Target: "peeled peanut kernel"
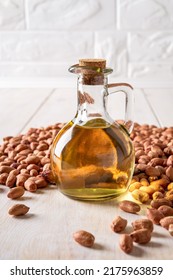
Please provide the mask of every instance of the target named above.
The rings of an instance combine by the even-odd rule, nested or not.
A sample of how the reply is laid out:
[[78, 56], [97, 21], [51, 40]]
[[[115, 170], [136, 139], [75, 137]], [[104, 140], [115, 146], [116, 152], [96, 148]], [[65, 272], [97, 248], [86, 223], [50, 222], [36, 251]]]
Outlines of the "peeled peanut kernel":
[[163, 178], [162, 178], [158, 180], [156, 180], [151, 182], [151, 185], [154, 186], [154, 185], [157, 186], [158, 185], [164, 187], [168, 187], [166, 186], [170, 183], [169, 182], [167, 179]]
[[142, 185], [143, 186], [149, 186], [149, 183], [147, 179], [146, 178], [142, 178], [140, 181], [140, 182]]
[[119, 245], [122, 251], [123, 251], [128, 254], [132, 252], [131, 251], [133, 250], [133, 241], [130, 235], [128, 234], [121, 234], [120, 238]]
[[148, 195], [152, 195], [154, 193], [154, 189], [152, 187], [148, 186], [142, 186], [142, 188], [141, 186], [139, 190], [143, 191], [144, 192], [150, 194]]
[[165, 195], [166, 198], [171, 195], [173, 195], [173, 189], [172, 189], [168, 191], [167, 191]]
[[75, 232], [73, 235], [74, 240], [81, 245], [85, 247], [93, 247], [95, 239], [94, 235], [93, 235], [90, 233], [86, 231], [82, 230]]
[[145, 192], [141, 190], [135, 189], [137, 190], [134, 190], [131, 194], [133, 198], [141, 202], [142, 203], [144, 203], [148, 201], [149, 200], [149, 196], [148, 193]]
[[155, 200], [162, 198], [164, 198], [164, 196], [162, 192], [156, 191], [155, 191], [152, 196], [152, 199]]
[[17, 204], [13, 205], [12, 207], [10, 207], [8, 211], [9, 215], [17, 216], [24, 215], [28, 212], [30, 208], [23, 204]]
[[111, 226], [112, 231], [116, 232], [120, 232], [124, 230], [127, 224], [127, 220], [122, 218], [123, 217], [118, 216], [116, 217], [114, 217], [116, 218], [112, 221]]
[[164, 193], [165, 191], [163, 187], [159, 185], [150, 185], [152, 184], [148, 185], [153, 188], [152, 189], [156, 192], [156, 191]]
[[146, 219], [142, 219], [136, 220], [131, 223], [134, 230], [135, 231], [140, 229], [144, 229], [144, 228], [152, 232], [153, 230], [153, 222], [151, 220], [144, 218]]
[[130, 183], [129, 190], [131, 192], [136, 189], [138, 189], [143, 185], [139, 182], [135, 182], [131, 184]]
[[145, 228], [144, 228], [137, 230], [133, 231], [130, 235], [131, 236], [133, 241], [140, 244], [144, 244], [148, 243], [151, 239], [151, 231]]
[[135, 214], [141, 210], [140, 206], [136, 203], [128, 200], [123, 200], [125, 201], [121, 201], [119, 204], [119, 208], [124, 211], [129, 213], [133, 213]]
[[172, 190], [173, 188], [173, 182], [172, 182], [167, 186], [167, 190]]

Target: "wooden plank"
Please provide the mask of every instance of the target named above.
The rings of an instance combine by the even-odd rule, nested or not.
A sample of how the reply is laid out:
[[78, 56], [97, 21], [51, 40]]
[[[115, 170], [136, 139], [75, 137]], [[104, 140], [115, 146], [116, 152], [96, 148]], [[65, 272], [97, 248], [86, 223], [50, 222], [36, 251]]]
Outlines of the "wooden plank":
[[50, 95], [51, 89], [0, 89], [0, 140], [3, 136], [10, 135], [14, 135], [20, 132], [30, 118], [38, 109], [41, 103], [43, 103], [46, 98]]
[[144, 90], [146, 97], [149, 103], [152, 104], [153, 112], [157, 118], [160, 123], [161, 126], [173, 126], [173, 89], [169, 88], [171, 89], [150, 89]]

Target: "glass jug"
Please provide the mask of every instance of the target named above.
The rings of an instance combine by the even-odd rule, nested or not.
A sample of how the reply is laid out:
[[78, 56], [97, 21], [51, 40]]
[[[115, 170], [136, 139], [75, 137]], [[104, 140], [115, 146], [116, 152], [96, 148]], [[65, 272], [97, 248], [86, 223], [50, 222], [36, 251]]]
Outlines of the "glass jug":
[[[55, 180], [61, 192], [71, 198], [83, 200], [103, 200], [117, 197], [126, 191], [133, 173], [134, 163], [134, 150], [129, 135], [133, 127], [132, 115], [133, 111], [133, 98], [132, 87], [127, 83], [108, 84], [108, 74], [112, 73], [112, 69], [106, 67], [106, 61], [102, 59], [81, 59], [79, 64], [74, 65], [69, 68], [69, 71], [78, 75], [78, 83], [77, 87], [78, 101], [77, 113], [74, 118], [63, 127], [55, 138], [51, 151], [51, 166]], [[109, 88], [115, 88], [112, 93], [120, 91], [124, 93], [126, 98], [125, 107], [126, 111], [125, 120], [122, 124], [115, 122], [109, 115], [107, 111], [107, 98], [110, 93]]]

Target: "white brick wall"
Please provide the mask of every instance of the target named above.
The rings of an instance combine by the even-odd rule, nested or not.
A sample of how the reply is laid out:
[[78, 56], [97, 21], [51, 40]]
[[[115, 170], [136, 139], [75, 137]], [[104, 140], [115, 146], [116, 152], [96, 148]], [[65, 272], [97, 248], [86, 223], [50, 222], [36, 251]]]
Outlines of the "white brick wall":
[[132, 78], [141, 81], [154, 81], [161, 80], [166, 83], [173, 80], [173, 0], [0, 0], [0, 77], [47, 77], [68, 76], [67, 68], [71, 65], [78, 62], [78, 58], [86, 57], [103, 57], [107, 59], [107, 65], [114, 69], [112, 76], [124, 79]]

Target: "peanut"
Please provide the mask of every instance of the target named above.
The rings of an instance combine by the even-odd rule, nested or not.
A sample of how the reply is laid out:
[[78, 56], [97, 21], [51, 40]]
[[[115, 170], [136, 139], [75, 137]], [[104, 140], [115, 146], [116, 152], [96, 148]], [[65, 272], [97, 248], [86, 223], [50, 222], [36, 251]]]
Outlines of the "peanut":
[[160, 221], [160, 225], [166, 229], [168, 230], [169, 229], [169, 225], [172, 224], [173, 224], [173, 216], [169, 216], [162, 218]]
[[158, 209], [150, 208], [152, 209], [148, 208], [147, 207], [146, 214], [147, 216], [149, 220], [150, 220], [155, 224], [159, 224], [161, 219], [165, 217], [164, 216]]
[[154, 193], [154, 189], [150, 186], [142, 186], [142, 188], [141, 186], [139, 190], [144, 192], [148, 194], [148, 195], [152, 195]]
[[33, 182], [35, 181], [29, 178], [25, 181], [24, 186], [24, 188], [29, 191], [31, 192], [35, 192], [37, 190], [37, 186], [35, 182]]
[[19, 174], [18, 176], [17, 174], [16, 186], [19, 186], [24, 187], [25, 180], [26, 181], [29, 177], [29, 175]]
[[165, 193], [165, 196], [166, 198], [172, 195], [173, 195], [173, 189], [170, 190]]
[[123, 217], [118, 216], [112, 221], [111, 226], [112, 231], [116, 232], [120, 232], [124, 230], [127, 224], [127, 220], [122, 218]]
[[167, 189], [168, 191], [173, 189], [173, 182], [171, 182], [167, 187]]
[[25, 168], [29, 171], [34, 169], [38, 171], [40, 170], [40, 167], [38, 165], [34, 164], [30, 164]]
[[37, 188], [42, 188], [47, 187], [48, 183], [47, 182], [44, 178], [45, 177], [39, 176], [37, 176], [34, 181], [35, 181], [35, 182], [37, 186]]
[[141, 190], [135, 189], [137, 190], [134, 190], [131, 194], [133, 198], [141, 202], [142, 203], [144, 203], [148, 201], [149, 200], [149, 196], [148, 193], [145, 192]]
[[168, 176], [171, 181], [173, 181], [173, 167], [171, 166], [169, 166], [166, 170], [166, 175]]
[[133, 241], [130, 235], [128, 234], [121, 234], [120, 238], [119, 245], [122, 251], [123, 251], [128, 254], [132, 252], [133, 248]]
[[168, 216], [173, 216], [173, 208], [169, 206], [165, 205], [163, 205], [158, 208], [158, 209], [165, 217]]
[[131, 192], [135, 190], [136, 189], [138, 189], [143, 185], [139, 182], [133, 182], [135, 183], [131, 183], [129, 187], [129, 191]]
[[147, 166], [146, 171], [145, 169], [145, 173], [149, 176], [160, 176], [160, 171], [154, 167], [150, 166]]
[[41, 174], [45, 179], [48, 183], [54, 184], [55, 183], [55, 179], [51, 170], [44, 170]]
[[152, 196], [152, 199], [155, 200], [162, 198], [164, 198], [164, 197], [163, 193], [159, 192], [160, 191], [155, 191]]
[[140, 211], [141, 208], [140, 207], [137, 203], [127, 200], [125, 200], [119, 203], [119, 208], [124, 211], [129, 213], [133, 213], [135, 214]]
[[169, 180], [164, 178], [161, 178], [161, 179], [153, 181], [151, 183], [152, 186], [158, 186], [167, 187], [168, 183], [169, 185]]
[[11, 187], [9, 188], [13, 187], [16, 181], [16, 173], [14, 173], [18, 170], [12, 170], [9, 174], [6, 181], [6, 186]]
[[140, 220], [136, 220], [132, 222], [132, 226], [134, 230], [135, 231], [139, 229], [146, 229], [150, 231], [151, 233], [153, 230], [153, 222], [151, 220], [147, 219], [138, 219]]
[[140, 182], [142, 185], [143, 186], [149, 186], [149, 183], [147, 179], [145, 178], [141, 178]]
[[37, 170], [33, 169], [30, 170], [30, 175], [33, 176], [37, 176], [38, 174]]
[[13, 199], [19, 198], [19, 197], [23, 196], [23, 195], [25, 191], [23, 187], [15, 187], [13, 188], [8, 192], [7, 197]]
[[9, 174], [7, 173], [4, 173], [0, 174], [0, 184], [5, 185], [6, 183], [7, 178]]
[[88, 232], [83, 230], [78, 230], [80, 231], [75, 232], [73, 235], [74, 240], [81, 245], [85, 247], [93, 247], [95, 239], [94, 235], [92, 235], [92, 234]]
[[151, 239], [151, 231], [145, 228], [144, 228], [137, 230], [133, 231], [130, 235], [133, 241], [140, 244], [144, 244], [148, 243]]
[[29, 211], [29, 207], [25, 206], [27, 205], [21, 204], [17, 204], [13, 205], [12, 207], [10, 207], [8, 211], [9, 215], [17, 216], [24, 215]]
[[2, 165], [1, 167], [0, 165], [0, 174], [5, 173], [11, 173], [9, 172], [15, 169], [9, 166]]
[[159, 207], [163, 205], [172, 206], [172, 202], [165, 198], [160, 198], [162, 199], [152, 200], [150, 204], [152, 208], [158, 209]]
[[40, 161], [39, 157], [38, 157], [34, 155], [30, 156], [28, 156], [25, 161], [26, 161], [27, 164], [38, 164]]
[[29, 176], [30, 175], [29, 171], [25, 169], [21, 169], [20, 174]]

